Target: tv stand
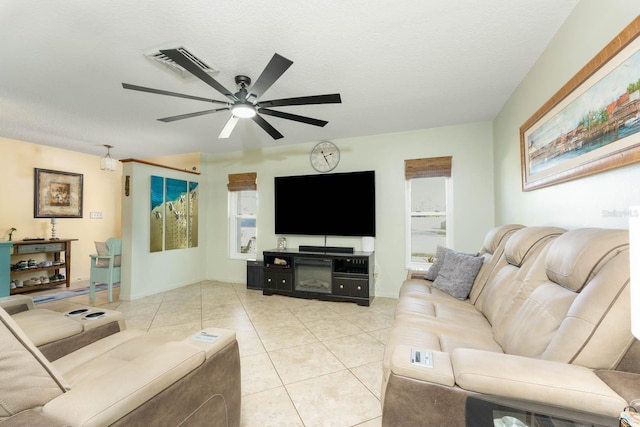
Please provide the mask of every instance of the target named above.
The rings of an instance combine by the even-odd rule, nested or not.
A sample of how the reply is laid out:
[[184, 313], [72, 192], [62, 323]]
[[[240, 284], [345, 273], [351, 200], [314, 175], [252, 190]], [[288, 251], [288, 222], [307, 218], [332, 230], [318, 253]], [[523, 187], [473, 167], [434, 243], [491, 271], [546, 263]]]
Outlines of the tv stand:
[[298, 251], [293, 249], [271, 250], [263, 252], [264, 271], [263, 294], [268, 295], [277, 294], [296, 297], [332, 301], [342, 301], [355, 302], [359, 305], [368, 306], [374, 300], [375, 291], [373, 270], [374, 266], [374, 252], [354, 252], [350, 253], [330, 252], [331, 247], [321, 247], [328, 251], [304, 251], [301, 246]]

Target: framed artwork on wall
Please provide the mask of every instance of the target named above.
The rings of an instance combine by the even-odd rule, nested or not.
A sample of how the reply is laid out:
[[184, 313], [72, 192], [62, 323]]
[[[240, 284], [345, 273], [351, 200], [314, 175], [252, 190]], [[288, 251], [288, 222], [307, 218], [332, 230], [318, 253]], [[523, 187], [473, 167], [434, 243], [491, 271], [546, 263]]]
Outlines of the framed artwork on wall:
[[150, 189], [151, 202], [150, 223], [150, 252], [158, 252], [166, 250], [198, 247], [198, 183], [196, 182], [152, 175]]
[[522, 187], [524, 192], [556, 184], [640, 161], [640, 17], [637, 17], [570, 80], [529, 119], [520, 128]]
[[82, 218], [83, 214], [83, 174], [35, 168], [34, 173], [34, 218]]

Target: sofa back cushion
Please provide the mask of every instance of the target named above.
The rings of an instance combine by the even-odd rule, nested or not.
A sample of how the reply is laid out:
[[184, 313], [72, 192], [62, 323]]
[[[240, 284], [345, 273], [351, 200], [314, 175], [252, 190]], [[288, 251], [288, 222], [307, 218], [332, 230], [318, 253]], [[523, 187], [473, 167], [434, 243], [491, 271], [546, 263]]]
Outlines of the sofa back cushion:
[[545, 264], [545, 280], [533, 289], [513, 315], [508, 318], [504, 336], [500, 342], [506, 353], [570, 363], [574, 363], [593, 369], [611, 369], [615, 367], [631, 344], [632, 338], [629, 330], [630, 320], [629, 285], [628, 233], [624, 230], [590, 229], [578, 229], [570, 231], [559, 237], [551, 244], [543, 260]]
[[475, 279], [469, 295], [469, 299], [472, 304], [476, 302], [494, 269], [502, 267], [507, 263], [502, 256], [507, 242], [512, 234], [525, 226], [518, 224], [510, 224], [496, 227], [489, 231], [486, 236], [482, 247], [478, 254], [484, 259], [483, 264]]
[[582, 228], [571, 231], [561, 238], [552, 246], [546, 260], [547, 273], [550, 280], [566, 288], [579, 292], [599, 271], [610, 259], [618, 255], [620, 251], [629, 247], [629, 235], [628, 230], [616, 229]]
[[504, 320], [504, 316], [507, 310], [511, 306], [515, 296], [528, 272], [539, 254], [545, 247], [549, 243], [567, 230], [555, 227], [526, 227], [513, 233], [506, 244], [504, 253], [505, 265], [493, 273], [475, 304], [477, 309], [482, 312], [487, 319], [494, 327]]
[[25, 410], [39, 407], [65, 392], [67, 384], [29, 339], [6, 311], [0, 307], [0, 420], [11, 416]]

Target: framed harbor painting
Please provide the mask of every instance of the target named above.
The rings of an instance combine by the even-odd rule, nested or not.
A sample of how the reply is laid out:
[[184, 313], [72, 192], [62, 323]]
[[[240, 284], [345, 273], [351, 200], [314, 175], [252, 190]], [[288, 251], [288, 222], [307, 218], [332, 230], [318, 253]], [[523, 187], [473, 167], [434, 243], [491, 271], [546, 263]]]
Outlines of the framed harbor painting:
[[520, 128], [522, 183], [523, 192], [533, 190], [640, 161], [640, 17], [637, 17], [530, 118]]
[[83, 174], [35, 168], [34, 173], [34, 218], [82, 218], [83, 214], [82, 208], [83, 204]]

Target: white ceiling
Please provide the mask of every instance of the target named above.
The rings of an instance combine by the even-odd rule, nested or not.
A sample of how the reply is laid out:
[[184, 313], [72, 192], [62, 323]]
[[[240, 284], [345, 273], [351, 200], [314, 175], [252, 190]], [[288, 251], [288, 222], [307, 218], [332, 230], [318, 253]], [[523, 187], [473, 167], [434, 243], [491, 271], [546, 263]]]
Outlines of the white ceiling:
[[[104, 143], [115, 146], [111, 154], [116, 158], [144, 158], [194, 152], [213, 153], [385, 133], [494, 119], [579, 0], [252, 0], [133, 1], [129, 0], [0, 0], [0, 136], [102, 156]], [[231, 113], [227, 111], [169, 123], [158, 122], [158, 118], [214, 108], [203, 102], [122, 89], [122, 82], [226, 101], [221, 94], [194, 77], [183, 78], [147, 59], [143, 53], [182, 45], [219, 72], [213, 78], [235, 92], [234, 75], [245, 74], [255, 80], [276, 51], [295, 63], [264, 95], [262, 100], [339, 92], [342, 104], [279, 107], [283, 111], [330, 121], [322, 128], [273, 117], [264, 116], [285, 138], [276, 141], [250, 120], [240, 120], [230, 139], [216, 139]]]

